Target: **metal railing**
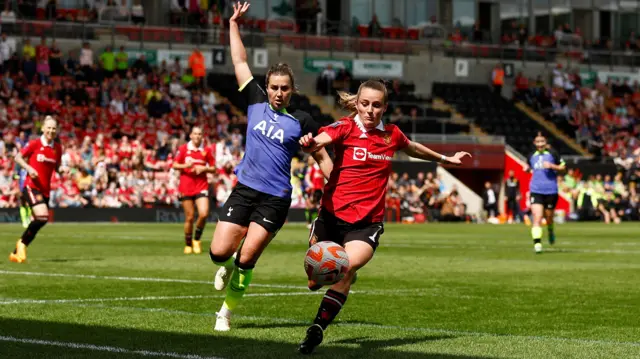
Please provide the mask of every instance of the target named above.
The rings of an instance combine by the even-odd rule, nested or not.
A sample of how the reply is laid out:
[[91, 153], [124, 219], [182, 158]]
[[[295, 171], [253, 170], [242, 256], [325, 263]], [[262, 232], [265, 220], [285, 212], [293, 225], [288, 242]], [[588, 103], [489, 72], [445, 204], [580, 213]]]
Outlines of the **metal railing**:
[[127, 24], [131, 23], [131, 9], [121, 6], [105, 6], [99, 10], [98, 15], [98, 22], [102, 24], [110, 24], [117, 23], [115, 24], [122, 23]]
[[[269, 44], [276, 46], [280, 51], [285, 47], [294, 48], [303, 52], [314, 51], [314, 56], [326, 56], [330, 58], [339, 53], [354, 53], [357, 59], [360, 53], [377, 54], [382, 58], [404, 56], [406, 61], [411, 55], [422, 55], [425, 61], [431, 61], [434, 54], [443, 54], [450, 57], [480, 60], [486, 58], [504, 61], [521, 62], [523, 66], [532, 62], [541, 62], [549, 65], [561, 60], [573, 65], [589, 68], [593, 65], [628, 68], [634, 71], [640, 66], [640, 52], [626, 51], [588, 47], [579, 47], [566, 43], [559, 47], [548, 47], [522, 46], [511, 44], [480, 44], [469, 42], [455, 43], [441, 38], [397, 39], [350, 36], [319, 35], [304, 33], [277, 33], [265, 32], [258, 28], [246, 27], [242, 30], [244, 43], [247, 48], [263, 48]], [[137, 42], [140, 49], [145, 48], [145, 44], [163, 45], [170, 49], [176, 45], [192, 45], [218, 47], [228, 47], [229, 33], [223, 26], [214, 26], [206, 28], [184, 28], [162, 27], [114, 23], [108, 24], [50, 21], [41, 21], [18, 19], [16, 23], [2, 24], [2, 30], [11, 35], [23, 37], [37, 37], [44, 36], [56, 38], [78, 39], [83, 41], [96, 40], [103, 40], [105, 36], [111, 36], [111, 46], [117, 41]]]
[[502, 136], [481, 136], [467, 135], [449, 134], [445, 135], [427, 134], [412, 134], [411, 137], [412, 141], [423, 143], [431, 143], [454, 144], [472, 144], [495, 145], [506, 145], [505, 138]]

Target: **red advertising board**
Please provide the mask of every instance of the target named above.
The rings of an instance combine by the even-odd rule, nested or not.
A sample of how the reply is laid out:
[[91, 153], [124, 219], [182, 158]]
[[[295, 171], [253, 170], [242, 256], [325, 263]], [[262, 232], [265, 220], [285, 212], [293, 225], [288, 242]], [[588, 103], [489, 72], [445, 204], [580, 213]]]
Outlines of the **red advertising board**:
[[424, 145], [437, 152], [448, 155], [450, 156], [459, 151], [464, 151], [470, 153], [472, 156], [471, 160], [465, 160], [461, 166], [451, 166], [462, 169], [475, 169], [502, 170], [504, 167], [504, 157], [505, 149], [504, 145], [465, 144], [456, 144], [428, 143], [424, 143]]

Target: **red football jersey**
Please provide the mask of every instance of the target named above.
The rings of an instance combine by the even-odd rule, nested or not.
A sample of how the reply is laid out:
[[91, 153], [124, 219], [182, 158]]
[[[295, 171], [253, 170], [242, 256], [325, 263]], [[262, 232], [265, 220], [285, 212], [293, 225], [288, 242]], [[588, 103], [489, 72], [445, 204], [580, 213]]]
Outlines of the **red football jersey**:
[[311, 189], [314, 190], [322, 190], [325, 184], [325, 178], [318, 164], [314, 163], [309, 169], [309, 179], [311, 183]]
[[[189, 158], [195, 165], [200, 165], [214, 167], [215, 161], [211, 152], [206, 150], [204, 146], [197, 148], [190, 142], [179, 147], [174, 163], [185, 164]], [[208, 186], [207, 173], [203, 173], [196, 175], [191, 168], [181, 169], [179, 188], [179, 192], [184, 196], [192, 196], [208, 190]]]
[[34, 179], [27, 175], [24, 186], [39, 190], [43, 196], [48, 197], [51, 189], [51, 179], [52, 175], [59, 166], [61, 162], [62, 150], [60, 143], [55, 142], [48, 144], [42, 136], [41, 138], [30, 141], [21, 151], [22, 156], [27, 159], [29, 165], [37, 171], [38, 177]]
[[386, 190], [389, 176], [392, 171], [392, 158], [395, 152], [408, 146], [410, 142], [397, 126], [392, 124], [380, 125], [374, 129], [367, 130], [357, 116], [353, 118], [344, 118], [328, 126], [322, 127], [318, 133], [326, 133], [332, 138], [335, 151], [334, 167], [329, 180], [325, 186], [322, 202], [322, 207], [337, 217], [349, 223], [355, 223], [360, 221], [375, 222], [383, 221], [384, 217]]

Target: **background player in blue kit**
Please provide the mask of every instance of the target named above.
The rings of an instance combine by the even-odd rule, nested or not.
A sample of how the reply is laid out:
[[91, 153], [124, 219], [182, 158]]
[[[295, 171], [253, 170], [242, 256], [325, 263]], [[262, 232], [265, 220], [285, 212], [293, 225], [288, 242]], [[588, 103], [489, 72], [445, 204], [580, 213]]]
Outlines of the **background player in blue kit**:
[[536, 253], [542, 253], [542, 247], [541, 240], [543, 231], [541, 225], [543, 214], [547, 223], [549, 244], [553, 245], [555, 241], [555, 237], [553, 217], [558, 198], [558, 189], [557, 176], [565, 170], [565, 163], [555, 150], [549, 148], [545, 137], [539, 132], [534, 141], [537, 150], [528, 157], [528, 164], [525, 168], [526, 171], [531, 171], [533, 173], [530, 184], [530, 205], [533, 221], [531, 232], [534, 243], [534, 249]]
[[[245, 155], [236, 169], [238, 183], [222, 209], [210, 249], [210, 257], [214, 263], [221, 266], [215, 276], [215, 286], [219, 291], [227, 287], [226, 298], [217, 316], [215, 331], [226, 331], [230, 329], [230, 317], [251, 282], [253, 269], [262, 252], [285, 222], [291, 202], [291, 161], [300, 150], [299, 140], [304, 134], [317, 134], [319, 126], [307, 113], [300, 111], [286, 111], [295, 88], [294, 76], [289, 65], [280, 63], [271, 67], [266, 76], [266, 91], [253, 76], [247, 62], [247, 57], [236, 20], [248, 10], [250, 4], [234, 4], [234, 13], [230, 20], [230, 50], [240, 91], [248, 101], [247, 115], [248, 119]], [[326, 177], [330, 174], [333, 164], [326, 151], [313, 155]]]

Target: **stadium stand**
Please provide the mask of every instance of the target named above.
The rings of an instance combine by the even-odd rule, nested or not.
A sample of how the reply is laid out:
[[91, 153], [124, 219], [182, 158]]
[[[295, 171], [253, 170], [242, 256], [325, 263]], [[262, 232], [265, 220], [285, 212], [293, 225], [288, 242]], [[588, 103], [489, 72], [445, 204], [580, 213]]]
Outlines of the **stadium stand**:
[[530, 152], [532, 147], [531, 143], [536, 133], [541, 132], [549, 138], [551, 145], [562, 154], [576, 154], [576, 152], [564, 143], [553, 136], [545, 129], [516, 108], [513, 104], [503, 97], [493, 93], [487, 85], [438, 83], [434, 83], [432, 95], [440, 97], [446, 102], [455, 106], [457, 110], [467, 117], [473, 118], [475, 123], [488, 133], [504, 136], [508, 144], [521, 153], [526, 154]]
[[514, 96], [526, 102], [567, 135], [589, 149], [592, 154], [599, 158], [604, 157], [627, 159], [629, 155], [640, 148], [640, 124], [636, 120], [638, 112], [637, 100], [640, 99], [640, 89], [637, 84], [632, 84], [627, 81], [613, 80], [603, 83], [598, 80], [591, 86], [583, 85], [582, 80], [579, 74], [565, 71], [559, 66], [554, 71], [554, 77], [552, 86], [537, 88], [522, 87], [515, 90]]

